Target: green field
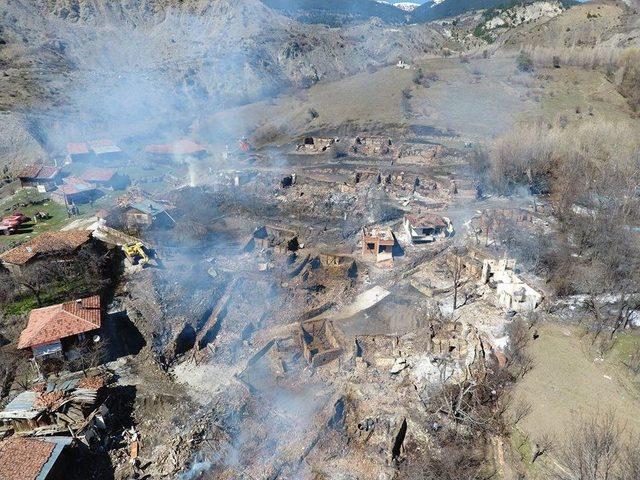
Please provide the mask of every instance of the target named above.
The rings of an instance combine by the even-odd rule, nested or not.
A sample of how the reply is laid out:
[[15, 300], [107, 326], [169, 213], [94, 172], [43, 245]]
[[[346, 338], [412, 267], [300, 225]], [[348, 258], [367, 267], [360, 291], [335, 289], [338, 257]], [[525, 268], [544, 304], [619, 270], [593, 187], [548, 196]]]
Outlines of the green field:
[[46, 195], [41, 194], [32, 189], [22, 189], [17, 192], [0, 203], [0, 214], [3, 216], [9, 215], [14, 212], [20, 212], [33, 219], [37, 212], [46, 212], [51, 218], [46, 220], [32, 221], [22, 225], [17, 234], [8, 236], [0, 235], [0, 248], [8, 248], [19, 244], [44, 232], [52, 230], [58, 230], [67, 223], [69, 220], [65, 207], [47, 199]]
[[640, 347], [640, 337], [632, 333], [620, 333], [612, 350], [602, 359], [593, 349], [590, 341], [579, 328], [551, 323], [540, 326], [540, 337], [531, 344], [529, 350], [535, 362], [535, 367], [516, 385], [514, 397], [531, 405], [531, 412], [519, 425], [519, 429], [512, 438], [512, 445], [522, 457], [522, 466], [528, 469], [529, 478], [537, 478], [534, 474], [538, 467], [531, 469], [530, 459], [531, 445], [545, 434], [551, 435], [560, 446], [583, 417], [612, 412], [628, 433], [636, 435], [640, 432], [640, 419], [637, 414], [640, 409], [640, 392], [637, 381], [623, 363], [636, 348]]

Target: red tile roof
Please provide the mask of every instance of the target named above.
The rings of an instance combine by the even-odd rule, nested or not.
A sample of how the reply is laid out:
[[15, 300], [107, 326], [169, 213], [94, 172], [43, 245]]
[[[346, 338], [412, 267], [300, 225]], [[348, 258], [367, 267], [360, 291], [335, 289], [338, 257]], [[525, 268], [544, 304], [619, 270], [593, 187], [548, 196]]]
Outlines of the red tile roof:
[[79, 178], [88, 182], [106, 182], [112, 179], [117, 172], [115, 169], [105, 168], [90, 168], [83, 173]]
[[89, 151], [89, 147], [86, 142], [82, 142], [80, 143], [68, 143], [67, 146], [67, 153], [71, 155], [82, 154], [86, 154], [90, 153]]
[[57, 190], [67, 195], [72, 195], [88, 191], [95, 190], [96, 186], [76, 177], [68, 177], [63, 179], [64, 185], [59, 186]]
[[5, 480], [36, 480], [55, 449], [55, 444], [48, 442], [31, 438], [12, 437], [7, 440], [0, 442], [0, 479]]
[[18, 175], [19, 178], [36, 178], [42, 166], [40, 165], [29, 165], [24, 167]]
[[99, 296], [93, 296], [84, 299], [32, 310], [30, 313], [27, 327], [21, 333], [18, 345], [19, 350], [56, 341], [61, 339], [100, 328], [102, 316]]
[[182, 139], [169, 144], [150, 145], [145, 148], [145, 152], [155, 154], [172, 155], [186, 155], [206, 152], [206, 148], [189, 139]]
[[48, 255], [65, 252], [69, 250], [75, 250], [87, 242], [91, 237], [91, 232], [86, 230], [71, 230], [62, 232], [46, 232], [0, 255], [0, 260], [4, 262], [19, 265], [24, 265], [38, 255]]
[[117, 146], [115, 142], [109, 139], [98, 139], [100, 140], [89, 141], [88, 144], [90, 148], [101, 147], [109, 146], [113, 146], [113, 147]]
[[18, 174], [18, 178], [39, 179], [45, 180], [52, 179], [57, 176], [60, 172], [60, 170], [52, 166], [38, 165], [28, 165]]

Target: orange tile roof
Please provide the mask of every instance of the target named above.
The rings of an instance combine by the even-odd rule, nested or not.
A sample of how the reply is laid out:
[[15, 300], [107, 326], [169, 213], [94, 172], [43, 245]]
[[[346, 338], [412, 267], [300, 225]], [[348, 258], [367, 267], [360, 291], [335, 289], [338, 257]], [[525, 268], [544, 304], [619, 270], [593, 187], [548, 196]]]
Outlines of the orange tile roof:
[[102, 316], [99, 296], [93, 296], [84, 299], [32, 310], [29, 315], [28, 326], [22, 331], [17, 348], [22, 349], [53, 342], [64, 338], [98, 329], [101, 325]]
[[206, 148], [189, 139], [182, 139], [169, 144], [150, 145], [145, 148], [145, 152], [155, 154], [172, 155], [186, 155], [206, 152]]
[[73, 195], [80, 194], [88, 192], [95, 191], [96, 189], [95, 185], [76, 178], [72, 178], [68, 177], [70, 178], [65, 179], [65, 183], [57, 188], [55, 192], [59, 194]]
[[79, 143], [68, 143], [67, 146], [67, 153], [70, 154], [88, 154], [89, 152], [89, 148], [86, 142], [81, 142]]
[[90, 183], [103, 181], [105, 182], [111, 180], [117, 172], [115, 169], [107, 168], [91, 168], [85, 171], [79, 178]]
[[0, 255], [0, 260], [4, 262], [19, 265], [24, 265], [38, 255], [47, 255], [54, 254], [76, 249], [88, 242], [91, 237], [91, 232], [86, 230], [70, 230], [62, 232], [45, 232], [21, 245], [10, 250]]
[[45, 441], [28, 438], [13, 437], [0, 443], [0, 479], [5, 480], [36, 480], [55, 449], [55, 444]]
[[88, 143], [89, 147], [94, 148], [99, 147], [112, 146], [116, 146], [115, 142], [113, 140], [109, 139], [100, 139], [98, 140], [89, 141]]

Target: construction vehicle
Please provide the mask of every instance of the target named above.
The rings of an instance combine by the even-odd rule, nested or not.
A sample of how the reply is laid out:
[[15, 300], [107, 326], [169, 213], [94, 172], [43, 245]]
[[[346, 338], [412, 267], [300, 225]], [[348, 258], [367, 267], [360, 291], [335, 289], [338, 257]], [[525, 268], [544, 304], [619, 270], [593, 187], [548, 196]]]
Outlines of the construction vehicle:
[[140, 242], [131, 242], [123, 245], [122, 249], [128, 259], [132, 265], [137, 265], [139, 264], [143, 266], [149, 263], [150, 259], [145, 249], [144, 245]]

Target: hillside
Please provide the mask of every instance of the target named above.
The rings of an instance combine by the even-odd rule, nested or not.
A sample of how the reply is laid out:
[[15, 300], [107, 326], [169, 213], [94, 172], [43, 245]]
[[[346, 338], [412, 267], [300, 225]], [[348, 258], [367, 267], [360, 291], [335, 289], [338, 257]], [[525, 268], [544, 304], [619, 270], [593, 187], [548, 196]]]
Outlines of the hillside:
[[236, 2], [230, 0], [174, 2], [162, 0], [133, 3], [124, 1], [105, 4], [79, 0], [42, 0], [34, 4], [10, 0], [0, 7], [2, 48], [0, 58], [6, 72], [0, 79], [0, 109], [11, 111], [17, 106], [32, 113], [38, 123], [46, 124], [50, 142], [60, 145], [56, 130], [70, 132], [100, 132], [113, 129], [113, 134], [120, 135], [121, 118], [128, 118], [130, 134], [132, 125], [163, 124], [169, 114], [174, 120], [169, 128], [187, 128], [202, 111], [211, 111], [268, 97], [293, 88], [307, 87], [321, 81], [335, 79], [398, 61], [398, 57], [411, 58], [439, 51], [443, 39], [434, 29], [413, 27], [394, 32], [375, 20], [343, 29], [302, 24], [278, 13], [256, 0]]
[[[496, 0], [441, 0], [443, 1], [425, 3], [413, 11], [411, 21], [419, 23], [453, 17], [464, 14], [464, 13], [497, 8], [504, 9], [514, 6], [535, 3], [535, 1], [529, 0], [522, 1]], [[568, 7], [576, 4], [577, 2], [573, 0], [562, 0], [563, 6]]]
[[403, 10], [385, 2], [379, 2], [371, 0], [263, 0], [264, 4], [299, 21], [307, 23], [319, 23], [333, 26], [337, 26], [377, 18], [389, 23], [405, 23], [409, 17]]

